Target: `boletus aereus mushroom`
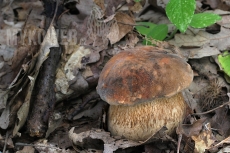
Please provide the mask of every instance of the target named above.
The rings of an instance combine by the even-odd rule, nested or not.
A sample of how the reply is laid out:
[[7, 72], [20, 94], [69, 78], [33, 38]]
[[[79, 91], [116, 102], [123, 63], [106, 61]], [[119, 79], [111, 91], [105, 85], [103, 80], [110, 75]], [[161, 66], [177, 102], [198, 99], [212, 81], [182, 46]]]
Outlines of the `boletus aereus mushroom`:
[[110, 106], [108, 113], [108, 128], [112, 135], [119, 136], [132, 140], [139, 141], [144, 141], [150, 137], [164, 126], [168, 128], [167, 133], [171, 134], [183, 119], [186, 111], [187, 105], [184, 101], [181, 91], [189, 86], [193, 79], [193, 72], [189, 64], [187, 64], [185, 60], [175, 54], [165, 52], [155, 47], [147, 46], [140, 47], [137, 47], [133, 49], [123, 51], [117, 54], [108, 61], [100, 74], [97, 91], [103, 101], [109, 102]]

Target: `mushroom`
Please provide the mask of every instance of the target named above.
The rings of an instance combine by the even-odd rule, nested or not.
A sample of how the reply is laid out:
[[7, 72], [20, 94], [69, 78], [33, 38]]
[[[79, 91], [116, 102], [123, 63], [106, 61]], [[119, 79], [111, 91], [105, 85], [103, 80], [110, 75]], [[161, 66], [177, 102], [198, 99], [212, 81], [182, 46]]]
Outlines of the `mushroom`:
[[144, 141], [160, 130], [164, 126], [168, 127], [167, 134], [172, 134], [173, 132], [180, 122], [182, 122], [186, 111], [187, 105], [184, 101], [181, 91], [189, 86], [193, 79], [193, 72], [189, 64], [187, 64], [185, 60], [175, 54], [168, 53], [152, 46], [143, 46], [141, 47], [137, 47], [133, 49], [124, 51], [117, 54], [108, 61], [102, 71], [99, 78], [97, 89], [98, 94], [100, 95], [101, 99], [109, 103], [110, 105], [108, 112], [108, 130], [115, 136], [119, 136], [136, 141]]

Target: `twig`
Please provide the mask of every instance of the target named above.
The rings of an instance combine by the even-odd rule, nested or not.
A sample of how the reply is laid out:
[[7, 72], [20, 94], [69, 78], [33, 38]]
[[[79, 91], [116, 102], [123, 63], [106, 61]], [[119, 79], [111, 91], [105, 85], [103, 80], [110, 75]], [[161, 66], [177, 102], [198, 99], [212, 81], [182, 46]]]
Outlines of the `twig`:
[[216, 110], [226, 105], [230, 104], [230, 100], [229, 102], [227, 102], [215, 108], [205, 112], [199, 113], [194, 113], [190, 115], [202, 115], [207, 114]]
[[[40, 70], [34, 89], [36, 89], [35, 94], [36, 95], [34, 100], [30, 117], [28, 121], [28, 127], [31, 136], [35, 136], [40, 137], [44, 135], [46, 131], [48, 126], [48, 122], [50, 114], [52, 114], [56, 100], [55, 97], [55, 89], [54, 85], [56, 68], [60, 59], [61, 53], [61, 47], [52, 47], [51, 46], [49, 55], [45, 62], [43, 64]], [[56, 21], [57, 11], [59, 3], [59, 1], [60, 0], [56, 1], [56, 6], [53, 1], [45, 0], [44, 1], [44, 5], [46, 5], [46, 16], [47, 16], [45, 30], [48, 30], [52, 26], [54, 21]], [[51, 15], [48, 9], [47, 8], [51, 6]], [[53, 9], [55, 9], [54, 13]]]
[[4, 146], [3, 151], [3, 153], [5, 153], [8, 139], [9, 134], [7, 130], [6, 134]]
[[178, 140], [177, 149], [177, 153], [181, 152], [180, 151], [180, 146], [182, 138], [182, 134], [178, 134]]
[[176, 27], [167, 39], [165, 39], [165, 41], [168, 40], [172, 39], [175, 35], [178, 30]]
[[48, 145], [50, 146], [46, 145], [39, 145], [41, 144], [38, 145], [34, 144], [22, 143], [18, 142], [20, 143], [15, 143], [16, 146], [26, 146], [39, 147], [52, 148], [56, 149], [57, 148], [59, 147], [52, 146]]
[[68, 10], [66, 10], [63, 12], [58, 16], [58, 20], [60, 20], [63, 15], [68, 12], [69, 12], [69, 8]]

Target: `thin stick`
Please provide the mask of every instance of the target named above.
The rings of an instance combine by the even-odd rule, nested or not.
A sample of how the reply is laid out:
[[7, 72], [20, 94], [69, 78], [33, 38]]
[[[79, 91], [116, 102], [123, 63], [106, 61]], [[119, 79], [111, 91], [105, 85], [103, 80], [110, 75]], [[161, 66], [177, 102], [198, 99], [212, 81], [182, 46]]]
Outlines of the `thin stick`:
[[228, 104], [230, 104], [230, 100], [229, 102], [227, 102], [215, 108], [205, 112], [199, 113], [194, 113], [190, 115], [202, 115], [207, 114], [216, 110], [219, 108], [220, 108]]
[[177, 149], [177, 153], [181, 152], [180, 151], [180, 146], [182, 138], [182, 134], [178, 134], [178, 140]]
[[4, 146], [3, 151], [3, 153], [5, 153], [8, 139], [9, 134], [7, 130], [6, 134]]
[[18, 142], [20, 143], [15, 143], [16, 146], [26, 146], [39, 147], [53, 148], [57, 148], [59, 147], [45, 145], [37, 144], [39, 145], [35, 144], [22, 143]]

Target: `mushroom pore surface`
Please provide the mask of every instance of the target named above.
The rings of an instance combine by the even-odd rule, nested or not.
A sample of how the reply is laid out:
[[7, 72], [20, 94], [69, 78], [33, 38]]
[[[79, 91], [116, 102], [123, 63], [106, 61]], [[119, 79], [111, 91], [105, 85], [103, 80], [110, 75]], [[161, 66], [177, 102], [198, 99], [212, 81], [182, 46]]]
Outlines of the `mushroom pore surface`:
[[178, 125], [179, 122], [182, 122], [186, 111], [185, 111], [187, 106], [183, 99], [181, 92], [169, 98], [162, 98], [153, 100], [153, 101], [135, 105], [134, 106], [116, 105], [111, 105], [109, 109], [108, 116], [108, 128], [112, 135], [116, 136], [120, 136], [131, 140], [138, 141], [145, 141], [158, 131], [164, 126], [168, 127], [167, 133], [170, 134], [173, 132]]

